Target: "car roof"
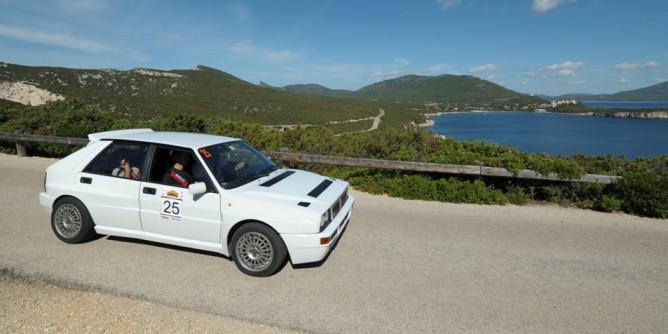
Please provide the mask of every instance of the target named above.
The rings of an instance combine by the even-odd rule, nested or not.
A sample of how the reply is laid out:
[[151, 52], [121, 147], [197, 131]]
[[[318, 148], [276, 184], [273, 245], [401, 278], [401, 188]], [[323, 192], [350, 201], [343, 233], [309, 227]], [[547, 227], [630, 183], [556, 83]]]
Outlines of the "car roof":
[[240, 140], [236, 138], [214, 135], [197, 133], [177, 132], [168, 132], [154, 131], [151, 129], [127, 129], [125, 130], [118, 130], [103, 132], [89, 134], [88, 136], [90, 141], [114, 140], [134, 141], [169, 145], [174, 146], [187, 147], [195, 149], [220, 143]]

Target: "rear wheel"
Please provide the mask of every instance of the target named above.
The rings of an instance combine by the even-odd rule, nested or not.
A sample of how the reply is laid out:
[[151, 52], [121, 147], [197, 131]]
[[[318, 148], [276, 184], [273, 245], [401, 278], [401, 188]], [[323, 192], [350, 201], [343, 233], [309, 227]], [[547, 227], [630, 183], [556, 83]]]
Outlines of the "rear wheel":
[[69, 197], [57, 201], [52, 211], [51, 220], [52, 228], [56, 236], [61, 240], [67, 243], [80, 243], [88, 240], [95, 234], [93, 221], [86, 207], [79, 200]]
[[287, 249], [279, 235], [272, 229], [265, 225], [257, 223], [248, 223], [239, 228], [232, 237], [231, 248], [233, 259], [239, 270], [251, 276], [264, 277], [272, 275], [279, 271], [286, 262], [287, 258]]

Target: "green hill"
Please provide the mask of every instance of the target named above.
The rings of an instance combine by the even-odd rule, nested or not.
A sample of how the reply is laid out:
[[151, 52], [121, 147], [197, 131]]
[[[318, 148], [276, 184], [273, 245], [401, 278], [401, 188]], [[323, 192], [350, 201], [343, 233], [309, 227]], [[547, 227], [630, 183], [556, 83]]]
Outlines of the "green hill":
[[34, 67], [0, 63], [0, 100], [18, 101], [35, 105], [59, 98], [75, 99], [84, 104], [115, 112], [131, 119], [148, 120], [180, 113], [187, 113], [268, 125], [327, 124], [338, 132], [359, 131], [370, 128], [380, 108], [386, 111], [381, 126], [403, 126], [410, 122], [421, 123], [425, 120], [419, 111], [424, 109], [424, 102], [494, 106], [508, 110], [522, 105], [539, 104], [542, 100], [515, 92], [488, 81], [469, 76], [441, 75], [436, 77], [411, 75], [372, 84], [357, 91], [335, 90], [315, 84], [272, 87], [265, 84], [256, 85], [219, 70], [199, 65], [195, 70], [175, 70], [167, 71], [139, 68], [126, 71], [110, 69], [74, 69], [54, 67]]
[[527, 96], [513, 91], [488, 81], [471, 76], [444, 75], [436, 76], [428, 76], [409, 75], [373, 84], [362, 88], [354, 92], [330, 89], [319, 85], [293, 85], [277, 88], [299, 94], [328, 96], [394, 103], [424, 104], [428, 102], [449, 103], [484, 104], [503, 103], [517, 103], [530, 104], [543, 102], [540, 98]]
[[[211, 68], [199, 66], [194, 70], [181, 70], [165, 71], [145, 69], [136, 69], [125, 71], [108, 69], [99, 70], [74, 69], [51, 67], [33, 67], [9, 64], [0, 64], [0, 83], [23, 83], [68, 98], [73, 98], [138, 119], [148, 119], [178, 113], [194, 113], [204, 115], [213, 115], [226, 119], [264, 124], [321, 124], [334, 121], [341, 121], [371, 117], [378, 114], [379, 103], [329, 98], [318, 96], [297, 95], [251, 84], [227, 73]], [[2, 97], [8, 101], [12, 98]]]
[[576, 99], [582, 101], [659, 101], [668, 101], [668, 81], [654, 85], [634, 90], [623, 91], [613, 94], [569, 94], [560, 96], [554, 99]]
[[662, 83], [647, 87], [639, 89], [619, 92], [611, 95], [611, 101], [668, 101], [668, 81]]
[[289, 85], [285, 86], [279, 88], [273, 87], [272, 88], [278, 89], [295, 94], [308, 95], [312, 95], [328, 97], [343, 98], [354, 98], [354, 92], [349, 90], [338, 90], [332, 89], [316, 84], [297, 84], [293, 85]]
[[491, 103], [511, 100], [525, 96], [488, 81], [471, 76], [442, 75], [433, 77], [429, 76], [408, 75], [398, 78], [370, 85], [361, 89], [356, 92], [356, 98], [390, 102], [403, 101], [417, 103], [431, 102], [452, 103]]

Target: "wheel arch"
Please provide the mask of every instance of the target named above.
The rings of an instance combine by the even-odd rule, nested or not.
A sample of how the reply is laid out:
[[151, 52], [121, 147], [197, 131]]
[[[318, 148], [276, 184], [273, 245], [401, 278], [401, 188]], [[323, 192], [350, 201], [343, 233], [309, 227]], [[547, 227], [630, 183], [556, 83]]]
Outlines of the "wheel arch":
[[231, 242], [233, 237], [237, 230], [243, 226], [250, 223], [255, 223], [263, 225], [273, 230], [280, 238], [283, 243], [286, 247], [288, 259], [290, 260], [290, 251], [282, 237], [280, 233], [274, 228], [270, 225], [260, 220], [254, 219], [247, 219], [238, 222], [233, 226], [230, 229], [227, 234], [226, 241], [226, 245], [228, 252], [228, 254], [232, 255]]
[[93, 224], [93, 226], [95, 226], [95, 222], [89, 210], [87, 205], [80, 199], [77, 197], [70, 194], [63, 194], [58, 197], [53, 201], [51, 209], [53, 210], [60, 201], [70, 198], [75, 200], [81, 203], [86, 211], [87, 211], [91, 221]]

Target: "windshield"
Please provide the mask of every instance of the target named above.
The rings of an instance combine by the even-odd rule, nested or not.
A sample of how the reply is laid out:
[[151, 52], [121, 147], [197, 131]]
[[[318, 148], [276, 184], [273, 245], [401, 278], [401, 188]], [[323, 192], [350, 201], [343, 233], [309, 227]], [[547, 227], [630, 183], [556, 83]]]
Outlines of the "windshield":
[[234, 188], [267, 175], [279, 168], [270, 160], [261, 153], [243, 141], [233, 141], [235, 142], [222, 143], [202, 148], [197, 150], [220, 185], [227, 189]]

